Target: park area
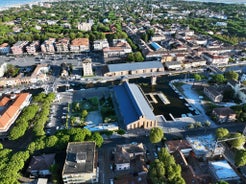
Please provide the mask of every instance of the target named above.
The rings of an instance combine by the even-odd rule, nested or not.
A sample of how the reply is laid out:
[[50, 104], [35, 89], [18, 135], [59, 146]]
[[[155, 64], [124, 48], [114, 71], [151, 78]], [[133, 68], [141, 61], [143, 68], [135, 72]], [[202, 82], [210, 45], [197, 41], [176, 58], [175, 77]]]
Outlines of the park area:
[[101, 97], [100, 99], [97, 97], [92, 97], [88, 99], [84, 98], [80, 101], [74, 102], [68, 105], [69, 112], [66, 117], [66, 126], [77, 127], [83, 127], [89, 124], [93, 124], [98, 125], [103, 123], [104, 124], [115, 122], [117, 121], [117, 118], [114, 109], [113, 103], [111, 97]]

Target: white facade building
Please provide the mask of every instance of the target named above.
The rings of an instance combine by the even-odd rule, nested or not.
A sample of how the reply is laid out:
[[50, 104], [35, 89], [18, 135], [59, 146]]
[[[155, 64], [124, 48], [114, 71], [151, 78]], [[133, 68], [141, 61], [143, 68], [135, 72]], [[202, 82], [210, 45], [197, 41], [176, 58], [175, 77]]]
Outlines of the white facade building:
[[90, 58], [85, 59], [82, 63], [83, 71], [83, 76], [92, 76], [93, 75], [92, 64], [92, 63]]
[[109, 46], [109, 44], [107, 40], [105, 39], [103, 40], [95, 40], [94, 43], [93, 47], [94, 45], [94, 50], [100, 51], [98, 50], [103, 50], [103, 48], [108, 48]]

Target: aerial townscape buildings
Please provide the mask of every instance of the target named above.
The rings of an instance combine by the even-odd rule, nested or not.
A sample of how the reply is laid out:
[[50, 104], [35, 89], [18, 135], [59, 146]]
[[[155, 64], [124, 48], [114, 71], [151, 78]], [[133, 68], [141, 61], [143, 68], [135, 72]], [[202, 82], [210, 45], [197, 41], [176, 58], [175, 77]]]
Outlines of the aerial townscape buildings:
[[144, 0], [132, 1], [63, 0], [59, 1], [36, 2], [10, 7], [0, 7], [0, 183], [54, 183], [141, 184], [171, 183], [180, 184], [246, 184], [246, 124], [246, 23], [245, 16], [246, 8], [243, 3], [234, 1], [229, 3], [220, 1], [213, 2]]

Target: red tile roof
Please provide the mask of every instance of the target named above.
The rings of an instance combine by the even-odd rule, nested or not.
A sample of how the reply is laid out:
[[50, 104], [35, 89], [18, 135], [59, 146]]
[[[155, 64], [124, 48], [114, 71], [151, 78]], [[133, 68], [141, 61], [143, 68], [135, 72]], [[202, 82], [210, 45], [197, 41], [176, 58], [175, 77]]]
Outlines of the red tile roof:
[[10, 98], [9, 98], [5, 96], [6, 97], [3, 97], [0, 101], [0, 106], [5, 106], [10, 100]]
[[0, 131], [7, 131], [10, 126], [13, 122], [13, 117], [15, 117], [18, 113], [21, 108], [21, 107], [26, 100], [28, 99], [29, 93], [20, 93], [22, 94], [17, 94], [15, 100], [12, 105], [8, 107], [4, 113], [0, 117]]

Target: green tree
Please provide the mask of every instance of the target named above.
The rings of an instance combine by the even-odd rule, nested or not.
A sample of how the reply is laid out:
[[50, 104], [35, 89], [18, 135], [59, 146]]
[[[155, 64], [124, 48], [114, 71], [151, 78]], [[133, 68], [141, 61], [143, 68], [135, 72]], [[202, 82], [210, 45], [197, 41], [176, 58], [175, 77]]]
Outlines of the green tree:
[[134, 53], [134, 57], [136, 62], [140, 62], [144, 61], [144, 57], [143, 57], [141, 52], [139, 51], [138, 51]]
[[225, 72], [225, 74], [224, 74], [226, 79], [229, 80], [236, 80], [237, 82], [239, 75], [237, 72], [233, 71], [227, 71], [229, 72]]
[[245, 166], [246, 164], [246, 150], [236, 150], [235, 157], [235, 163], [237, 167]]
[[82, 118], [86, 118], [88, 114], [88, 112], [85, 108], [83, 111], [82, 109], [81, 116]]
[[89, 140], [95, 141], [96, 145], [99, 147], [101, 147], [104, 141], [102, 136], [101, 136], [99, 132], [95, 132], [91, 135], [93, 136], [90, 136]]
[[236, 134], [232, 134], [231, 133], [230, 138], [236, 138], [236, 139], [229, 141], [229, 142], [233, 148], [241, 148], [245, 143], [245, 136], [240, 133], [234, 133]]
[[150, 132], [149, 139], [150, 137], [150, 142], [152, 143], [156, 143], [160, 142], [164, 135], [163, 130], [162, 129], [158, 127], [155, 127], [151, 129]]
[[165, 181], [165, 167], [163, 162], [159, 162], [161, 161], [157, 159], [155, 160], [150, 165], [149, 174], [150, 178], [153, 183], [160, 184]]
[[200, 74], [194, 74], [194, 80], [197, 81], [201, 81], [202, 78]]
[[79, 141], [80, 142], [84, 141], [86, 137], [90, 137], [91, 136], [91, 132], [87, 129], [76, 128], [72, 128], [68, 130], [68, 134], [72, 137], [70, 137], [70, 141], [74, 141], [75, 142]]
[[54, 135], [47, 137], [46, 140], [45, 146], [49, 148], [50, 147], [54, 147], [58, 141], [58, 138]]
[[212, 80], [213, 82], [221, 84], [225, 82], [225, 78], [223, 74], [217, 74], [212, 76]]
[[134, 61], [135, 60], [134, 53], [129, 53], [127, 56], [127, 60], [130, 61]]
[[7, 71], [6, 69], [5, 75], [7, 75], [7, 77], [15, 77], [19, 72], [19, 68], [18, 68], [11, 64], [8, 64], [7, 67]]
[[216, 131], [216, 136], [219, 140], [220, 139], [228, 137], [229, 133], [228, 129], [224, 128], [218, 128]]

